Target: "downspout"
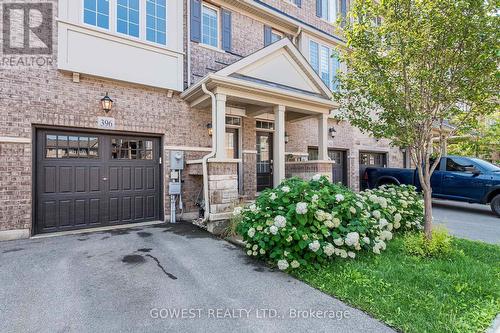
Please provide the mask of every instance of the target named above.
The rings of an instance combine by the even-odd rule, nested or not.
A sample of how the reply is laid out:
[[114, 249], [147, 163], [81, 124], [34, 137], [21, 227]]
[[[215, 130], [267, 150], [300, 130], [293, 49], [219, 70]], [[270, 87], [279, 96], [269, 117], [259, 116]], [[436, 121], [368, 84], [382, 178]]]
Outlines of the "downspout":
[[203, 189], [205, 205], [204, 217], [202, 222], [204, 223], [208, 220], [210, 212], [209, 187], [208, 189], [208, 159], [213, 158], [215, 155], [217, 150], [216, 131], [217, 130], [216, 126], [217, 122], [216, 120], [217, 116], [216, 103], [216, 99], [215, 94], [208, 90], [204, 82], [201, 87], [204, 93], [211, 97], [212, 105], [212, 124], [214, 125], [212, 129], [212, 150], [209, 154], [205, 155], [202, 159], [203, 183]]
[[187, 87], [191, 87], [191, 51], [190, 24], [191, 1], [187, 1], [187, 8], [186, 25], [187, 29], [186, 38], [186, 44], [187, 70]]

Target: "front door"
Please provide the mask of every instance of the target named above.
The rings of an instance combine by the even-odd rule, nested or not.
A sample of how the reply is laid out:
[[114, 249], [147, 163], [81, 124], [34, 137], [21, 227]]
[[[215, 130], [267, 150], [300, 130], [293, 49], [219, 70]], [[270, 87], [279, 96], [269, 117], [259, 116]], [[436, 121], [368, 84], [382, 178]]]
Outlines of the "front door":
[[273, 154], [273, 134], [270, 132], [258, 132], [256, 133], [257, 167], [257, 192], [273, 187], [273, 162], [272, 158]]
[[346, 164], [345, 159], [346, 161], [346, 152], [341, 150], [337, 150], [329, 149], [328, 154], [330, 160], [333, 161], [332, 172], [332, 183], [340, 183], [347, 186], [347, 181]]

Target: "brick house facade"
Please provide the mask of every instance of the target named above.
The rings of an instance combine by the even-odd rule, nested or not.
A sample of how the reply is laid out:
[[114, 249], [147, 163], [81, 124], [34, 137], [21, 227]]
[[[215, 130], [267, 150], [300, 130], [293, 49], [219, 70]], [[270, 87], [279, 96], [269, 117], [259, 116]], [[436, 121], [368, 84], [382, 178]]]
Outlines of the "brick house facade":
[[[224, 102], [224, 115], [242, 120], [235, 128], [238, 154], [221, 160], [208, 161], [207, 174], [203, 170], [202, 158], [211, 152], [215, 141], [224, 139], [209, 137], [207, 124], [215, 125], [209, 95], [201, 97], [204, 81], [216, 93], [227, 86], [206, 79], [266, 48], [264, 30], [270, 27], [292, 41], [282, 43], [272, 51], [290, 60], [319, 96], [322, 92], [321, 82], [300, 61], [309, 60], [308, 44], [310, 38], [335, 47], [342, 44], [338, 29], [317, 15], [315, 1], [302, 1], [301, 8], [286, 0], [243, 1], [214, 0], [207, 3], [213, 8], [230, 12], [230, 51], [212, 47], [192, 40], [190, 32], [193, 5], [203, 5], [204, 1], [166, 1], [168, 41], [160, 47], [150, 42], [147, 28], [141, 26], [138, 39], [116, 33], [119, 13], [108, 11], [109, 28], [91, 27], [85, 23], [87, 13], [95, 13], [84, 6], [82, 1], [54, 0], [42, 2], [52, 4], [52, 51], [43, 67], [19, 65], [20, 54], [3, 55], [0, 71], [0, 239], [24, 238], [39, 232], [61, 231], [93, 226], [86, 219], [92, 214], [91, 175], [85, 170], [84, 192], [90, 195], [78, 199], [76, 173], [72, 173], [71, 194], [61, 190], [64, 179], [52, 180], [62, 192], [54, 199], [42, 199], [46, 194], [42, 189], [50, 179], [44, 168], [48, 143], [39, 141], [36, 134], [42, 130], [64, 135], [71, 140], [71, 133], [102, 136], [103, 140], [129, 137], [134, 141], [157, 137], [161, 153], [153, 158], [161, 164], [154, 186], [160, 186], [157, 203], [154, 208], [157, 219], [169, 220], [170, 204], [169, 188], [170, 176], [170, 152], [182, 151], [187, 164], [182, 174], [183, 219], [198, 218], [201, 193], [208, 193], [210, 200], [209, 220], [223, 219], [238, 200], [254, 198], [262, 177], [256, 170], [257, 160], [271, 151], [259, 151], [262, 147], [256, 144], [256, 132], [272, 133], [277, 141], [282, 140], [285, 133], [277, 128], [279, 108], [257, 110], [259, 95], [250, 103], [246, 98], [229, 95]], [[347, 123], [322, 116], [318, 106], [318, 114], [305, 114], [311, 110], [307, 105], [293, 102], [295, 106], [282, 112], [293, 115], [293, 119], [282, 117], [288, 141], [282, 148], [292, 163], [306, 162], [314, 150], [334, 149], [344, 152], [345, 183], [356, 190], [360, 187], [360, 152], [370, 152], [385, 155], [385, 164], [396, 167], [403, 166], [403, 154], [401, 150], [390, 146], [387, 140], [376, 140], [361, 133]], [[111, 185], [101, 184], [106, 193], [99, 197], [107, 208], [105, 216], [109, 217], [112, 203]], [[114, 101], [113, 107], [108, 114], [102, 110], [100, 100], [107, 92]], [[52, 207], [58, 209], [57, 226], [53, 226], [42, 215]], [[134, 196], [134, 214], [150, 202], [138, 192]], [[103, 129], [98, 125], [98, 117], [114, 118], [114, 128]], [[114, 156], [102, 164], [105, 177], [116, 162]], [[78, 210], [77, 199], [82, 201], [81, 225], [76, 224]], [[308, 102], [328, 109], [331, 102], [317, 100]], [[71, 162], [71, 168], [88, 168], [83, 158], [81, 164]], [[319, 163], [316, 169], [329, 171], [331, 164]], [[122, 191], [118, 207], [123, 210], [126, 191]], [[275, 128], [262, 129], [263, 123], [275, 123]], [[69, 215], [73, 223], [65, 225], [62, 219]], [[23, 31], [11, 29], [10, 34], [22, 36]], [[120, 169], [120, 182], [125, 180], [125, 169]], [[141, 11], [150, 2], [139, 0]], [[135, 153], [139, 146], [128, 146], [129, 152]], [[188, 90], [198, 85], [198, 91], [190, 95]], [[295, 55], [295, 48], [303, 54], [304, 60]], [[133, 161], [119, 168], [133, 168]], [[37, 228], [37, 224], [51, 225], [46, 229]], [[235, 72], [227, 76], [228, 81], [240, 73]], [[318, 135], [318, 118], [323, 132]], [[138, 176], [132, 179], [138, 187]], [[56, 168], [66, 167], [58, 162]], [[204, 175], [209, 181], [204, 186]], [[7, 0], [3, 4], [18, 2]], [[108, 181], [108, 176], [98, 181]], [[65, 200], [71, 204], [63, 207]], [[262, 80], [254, 84], [267, 83]]]

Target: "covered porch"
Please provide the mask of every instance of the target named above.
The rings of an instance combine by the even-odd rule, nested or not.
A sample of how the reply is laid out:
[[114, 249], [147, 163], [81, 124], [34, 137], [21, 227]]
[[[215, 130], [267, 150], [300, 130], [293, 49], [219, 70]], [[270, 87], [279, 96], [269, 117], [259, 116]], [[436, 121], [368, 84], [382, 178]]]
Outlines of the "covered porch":
[[[332, 162], [328, 160], [328, 118], [337, 105], [331, 101], [331, 92], [292, 43], [287, 39], [283, 39], [215, 73], [208, 75], [184, 92], [182, 96], [193, 109], [204, 109], [212, 111], [212, 122], [208, 126], [212, 132], [212, 154], [208, 160], [208, 181], [210, 205], [210, 215], [214, 217], [231, 210], [237, 200], [242, 198], [251, 199], [255, 198], [256, 193], [268, 187], [276, 187], [286, 178], [295, 176], [309, 178], [318, 172], [331, 177]], [[317, 119], [317, 127], [308, 129], [318, 135], [318, 161], [306, 161], [286, 162], [285, 155], [288, 134], [285, 129], [287, 123], [308, 119]], [[199, 161], [190, 161], [193, 171]]]

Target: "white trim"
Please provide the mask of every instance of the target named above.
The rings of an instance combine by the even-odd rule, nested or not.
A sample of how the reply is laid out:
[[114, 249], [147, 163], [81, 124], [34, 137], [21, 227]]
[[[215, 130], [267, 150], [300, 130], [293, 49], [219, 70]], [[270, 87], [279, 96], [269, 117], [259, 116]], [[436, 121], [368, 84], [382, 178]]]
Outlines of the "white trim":
[[242, 153], [245, 154], [257, 154], [257, 150], [243, 150]]
[[164, 150], [176, 150], [189, 151], [208, 152], [212, 151], [212, 148], [208, 147], [199, 147], [181, 146], [164, 146]]
[[336, 162], [329, 160], [315, 160], [311, 161], [307, 161], [289, 162], [285, 162], [285, 164], [293, 165], [306, 164], [333, 164]]
[[10, 137], [0, 136], [0, 143], [18, 143], [29, 144], [31, 143], [31, 139], [30, 138], [14, 137]]

